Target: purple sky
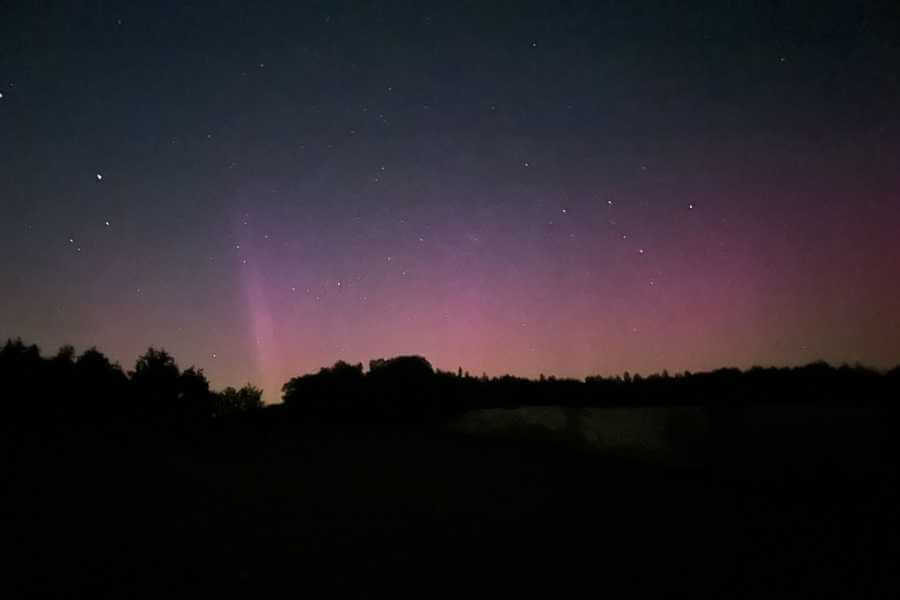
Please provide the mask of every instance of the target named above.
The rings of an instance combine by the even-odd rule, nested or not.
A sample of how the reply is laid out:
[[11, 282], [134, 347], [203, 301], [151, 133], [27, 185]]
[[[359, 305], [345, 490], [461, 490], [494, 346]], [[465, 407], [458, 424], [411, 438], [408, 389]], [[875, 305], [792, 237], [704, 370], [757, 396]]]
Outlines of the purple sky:
[[0, 289], [0, 334], [37, 342], [47, 354], [63, 344], [96, 345], [127, 368], [149, 344], [168, 348], [183, 367], [199, 365], [217, 388], [254, 381], [273, 402], [286, 379], [341, 359], [354, 362], [401, 354], [423, 354], [438, 368], [476, 373], [572, 376], [794, 364], [820, 359], [885, 367], [900, 362], [900, 52], [893, 22], [874, 5], [818, 4], [814, 19], [801, 9], [748, 7], [634, 8], [575, 3], [563, 10], [539, 4], [422, 3], [414, 6], [324, 3], [235, 11], [169, 4], [140, 8], [106, 3], [90, 9], [20, 7], [0, 27]]

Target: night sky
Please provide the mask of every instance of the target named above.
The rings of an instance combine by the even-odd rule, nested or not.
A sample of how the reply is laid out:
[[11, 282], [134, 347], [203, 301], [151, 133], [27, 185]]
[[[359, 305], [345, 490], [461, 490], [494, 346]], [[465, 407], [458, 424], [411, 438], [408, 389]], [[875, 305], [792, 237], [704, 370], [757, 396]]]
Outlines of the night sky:
[[275, 402], [286, 379], [343, 359], [353, 363], [402, 354], [423, 354], [438, 368], [534, 377], [541, 373], [569, 376], [799, 364], [818, 359], [886, 367], [900, 362], [900, 15], [894, 3], [482, 2], [261, 3], [115, 2], [4, 3], [0, 32], [0, 337], [22, 337], [52, 355], [60, 345], [97, 346], [128, 369], [148, 346], [164, 346], [184, 366], [202, 367], [216, 388], [253, 381]]

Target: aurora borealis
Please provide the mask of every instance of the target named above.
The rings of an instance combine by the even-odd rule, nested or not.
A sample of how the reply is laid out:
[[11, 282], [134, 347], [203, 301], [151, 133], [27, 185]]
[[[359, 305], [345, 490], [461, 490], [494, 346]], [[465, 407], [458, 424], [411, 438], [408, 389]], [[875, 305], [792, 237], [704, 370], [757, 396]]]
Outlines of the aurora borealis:
[[68, 342], [80, 350], [94, 344], [127, 368], [148, 345], [163, 346], [184, 366], [201, 366], [216, 388], [254, 381], [273, 402], [286, 379], [342, 359], [354, 363], [384, 356], [419, 353], [443, 370], [565, 376], [798, 364], [820, 359], [885, 367], [900, 362], [900, 47], [898, 10], [887, 3], [718, 4], [469, 2], [363, 3], [302, 2], [239, 8], [238, 3], [81, 3], [13, 6], [0, 25], [0, 236], [0, 337], [21, 336], [49, 352]]

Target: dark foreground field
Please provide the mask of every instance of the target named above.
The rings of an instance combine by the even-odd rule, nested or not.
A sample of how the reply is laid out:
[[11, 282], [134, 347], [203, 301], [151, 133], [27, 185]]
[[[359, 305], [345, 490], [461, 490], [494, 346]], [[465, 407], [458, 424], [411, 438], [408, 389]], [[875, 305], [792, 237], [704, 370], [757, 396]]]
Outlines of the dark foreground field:
[[228, 594], [328, 594], [344, 596], [500, 596], [626, 593], [630, 596], [813, 597], [888, 597], [896, 590], [897, 486], [892, 469], [884, 465], [859, 473], [822, 468], [765, 477], [743, 473], [727, 454], [711, 456], [700, 469], [672, 469], [589, 453], [544, 441], [483, 439], [412, 429], [318, 426], [271, 422], [262, 425], [241, 423], [171, 438], [133, 427], [72, 425], [9, 428], [4, 434], [8, 502], [4, 502], [5, 582], [20, 596], [111, 597]]

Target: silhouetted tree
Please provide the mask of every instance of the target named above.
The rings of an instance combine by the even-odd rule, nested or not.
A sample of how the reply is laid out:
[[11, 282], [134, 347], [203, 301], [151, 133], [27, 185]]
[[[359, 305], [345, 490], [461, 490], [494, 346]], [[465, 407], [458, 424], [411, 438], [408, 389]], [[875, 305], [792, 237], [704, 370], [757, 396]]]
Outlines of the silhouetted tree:
[[329, 368], [323, 368], [317, 373], [293, 378], [282, 387], [284, 404], [295, 414], [327, 418], [346, 418], [354, 414], [359, 415], [363, 376], [362, 364], [351, 365], [343, 361], [339, 361]]
[[178, 409], [185, 419], [195, 421], [209, 418], [213, 412], [213, 399], [208, 382], [202, 370], [192, 366], [180, 373], [178, 379]]
[[49, 409], [46, 381], [42, 376], [44, 371], [44, 362], [36, 345], [26, 346], [19, 337], [14, 340], [9, 339], [0, 351], [0, 379], [3, 383], [4, 411], [12, 417], [29, 417], [36, 416]]
[[59, 417], [68, 414], [80, 412], [84, 410], [80, 405], [82, 401], [82, 395], [75, 379], [75, 348], [69, 344], [60, 348], [55, 356], [49, 360], [46, 366], [47, 373], [46, 396], [44, 400], [50, 409]]
[[76, 354], [73, 346], [69, 345], [65, 345], [60, 347], [56, 355], [51, 359], [53, 364], [59, 368], [60, 370], [59, 374], [63, 376], [71, 376]]
[[147, 352], [137, 359], [134, 370], [129, 373], [133, 389], [143, 415], [150, 417], [174, 418], [178, 411], [179, 369], [172, 356], [163, 349], [158, 350], [150, 346]]
[[101, 352], [93, 346], [83, 352], [74, 363], [76, 398], [79, 411], [96, 418], [121, 414], [124, 409], [127, 379], [118, 364], [114, 364]]
[[262, 391], [254, 386], [248, 383], [239, 390], [229, 386], [222, 391], [213, 395], [213, 415], [218, 418], [250, 413], [263, 408], [262, 397]]
[[438, 397], [434, 369], [426, 359], [420, 356], [400, 356], [389, 359], [378, 359], [370, 362], [370, 369], [366, 377], [370, 395], [370, 410], [374, 410], [378, 417], [397, 422], [420, 421], [433, 419], [441, 412]]

